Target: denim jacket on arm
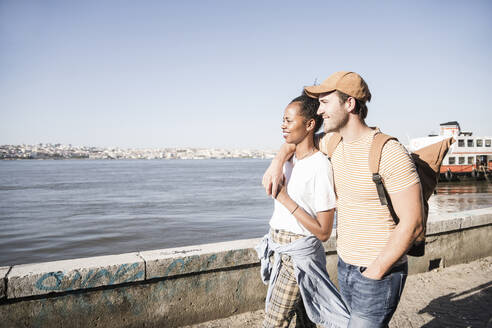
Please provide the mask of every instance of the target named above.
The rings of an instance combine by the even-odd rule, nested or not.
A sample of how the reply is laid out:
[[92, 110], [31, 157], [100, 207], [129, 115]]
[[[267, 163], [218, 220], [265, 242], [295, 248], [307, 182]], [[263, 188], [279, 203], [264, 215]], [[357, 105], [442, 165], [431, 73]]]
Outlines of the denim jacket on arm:
[[[297, 281], [306, 311], [309, 317], [314, 323], [327, 327], [347, 327], [350, 316], [348, 307], [345, 304], [340, 294], [330, 279], [326, 267], [326, 257], [323, 245], [315, 236], [308, 236], [284, 245], [278, 244], [272, 241], [268, 233], [255, 248], [260, 259], [261, 265], [261, 276], [262, 280], [265, 284], [269, 284], [265, 305], [265, 310], [267, 309], [270, 301], [272, 291], [276, 281], [281, 264], [281, 255], [287, 255], [291, 257], [293, 264], [295, 277]], [[274, 255], [273, 267], [269, 259], [272, 254]]]

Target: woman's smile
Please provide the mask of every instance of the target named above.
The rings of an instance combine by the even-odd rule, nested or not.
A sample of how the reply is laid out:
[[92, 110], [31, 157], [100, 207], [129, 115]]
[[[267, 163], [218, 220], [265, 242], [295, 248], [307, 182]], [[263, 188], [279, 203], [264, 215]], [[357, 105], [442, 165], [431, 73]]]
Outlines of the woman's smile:
[[283, 137], [286, 141], [288, 143], [298, 144], [300, 142], [306, 137], [308, 133], [304, 117], [300, 115], [299, 110], [300, 110], [299, 105], [300, 104], [294, 103], [288, 105], [285, 110], [283, 120], [281, 127]]

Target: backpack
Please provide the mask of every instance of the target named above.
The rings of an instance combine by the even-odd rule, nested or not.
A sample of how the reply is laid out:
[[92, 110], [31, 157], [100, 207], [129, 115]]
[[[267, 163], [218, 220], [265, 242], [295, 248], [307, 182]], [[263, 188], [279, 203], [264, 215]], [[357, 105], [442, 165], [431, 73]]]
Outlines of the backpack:
[[[426, 225], [429, 211], [428, 200], [433, 193], [437, 184], [440, 172], [441, 164], [450, 146], [455, 140], [451, 137], [443, 140], [420, 149], [412, 153], [411, 156], [415, 164], [421, 185], [423, 202], [423, 213], [422, 220], [423, 230], [406, 254], [417, 257], [422, 257], [425, 253], [425, 239]], [[390, 140], [399, 141], [395, 138], [382, 133], [378, 129], [374, 137], [369, 154], [369, 167], [381, 204], [388, 206], [391, 215], [396, 224], [400, 222], [392, 206], [390, 198], [384, 186], [384, 182], [379, 174], [379, 167], [383, 146]], [[331, 137], [327, 138], [322, 138], [319, 145], [321, 150], [330, 158], [343, 137], [338, 133], [333, 133]]]

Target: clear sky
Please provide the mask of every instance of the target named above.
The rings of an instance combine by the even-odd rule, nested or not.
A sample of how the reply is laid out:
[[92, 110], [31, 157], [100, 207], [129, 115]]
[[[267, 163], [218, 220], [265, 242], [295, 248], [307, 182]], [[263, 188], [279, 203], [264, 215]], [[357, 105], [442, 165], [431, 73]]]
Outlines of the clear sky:
[[492, 1], [223, 1], [25, 0], [0, 0], [0, 144], [60, 143], [78, 145], [133, 147], [175, 147], [277, 148], [282, 142], [280, 127], [283, 110], [289, 101], [300, 94], [302, 86], [320, 82], [337, 70], [355, 70], [365, 78], [373, 95], [367, 121], [406, 143], [408, 137], [420, 137], [439, 130], [439, 123], [457, 120], [463, 129], [478, 135], [492, 135], [491, 119], [492, 65]]

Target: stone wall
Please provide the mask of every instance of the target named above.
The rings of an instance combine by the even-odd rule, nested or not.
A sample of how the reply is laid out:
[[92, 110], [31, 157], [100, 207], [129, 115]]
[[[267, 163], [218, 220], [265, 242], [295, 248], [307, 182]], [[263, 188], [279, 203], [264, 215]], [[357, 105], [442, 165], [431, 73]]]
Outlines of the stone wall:
[[[256, 310], [263, 307], [266, 289], [259, 276], [259, 264], [254, 247], [260, 239], [250, 239], [237, 241], [98, 257], [4, 267], [0, 267], [0, 327], [174, 327], [229, 316], [237, 313]], [[450, 214], [432, 218], [427, 227], [426, 256], [419, 258], [409, 257], [410, 273], [424, 272], [434, 268], [467, 262], [483, 257], [492, 255], [492, 208]], [[327, 256], [327, 267], [331, 277], [336, 283], [336, 262], [335, 239], [331, 238], [325, 245]]]

